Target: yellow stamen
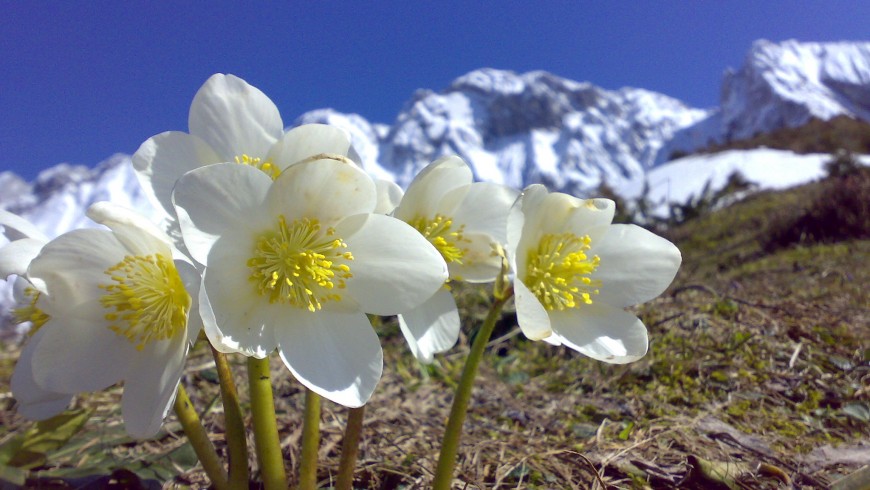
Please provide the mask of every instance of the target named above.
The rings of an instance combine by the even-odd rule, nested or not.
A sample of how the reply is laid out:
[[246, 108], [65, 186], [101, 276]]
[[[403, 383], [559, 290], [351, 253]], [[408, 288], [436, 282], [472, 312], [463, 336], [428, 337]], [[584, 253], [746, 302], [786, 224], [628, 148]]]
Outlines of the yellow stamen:
[[253, 158], [245, 154], [235, 157], [236, 163], [251, 166], [260, 170], [270, 176], [275, 181], [281, 173], [281, 169], [269, 161], [262, 162], [260, 158]]
[[591, 238], [587, 235], [580, 237], [570, 233], [544, 235], [536, 248], [529, 251], [524, 282], [544, 306], [549, 311], [573, 308], [583, 304], [592, 304], [592, 295], [598, 294], [599, 281], [594, 280], [590, 277], [597, 268], [601, 259], [597, 256], [589, 257], [585, 254], [590, 248]]
[[26, 305], [13, 309], [13, 323], [18, 324], [26, 322], [31, 322], [31, 328], [28, 333], [32, 335], [38, 331], [50, 318], [46, 313], [36, 306], [41, 293], [32, 287], [26, 287], [24, 291], [24, 296], [29, 299]]
[[172, 260], [160, 254], [143, 256], [126, 256], [122, 261], [106, 270], [105, 274], [111, 278], [111, 283], [99, 285], [106, 292], [99, 301], [109, 312], [104, 315], [105, 319], [113, 323], [108, 327], [119, 335], [125, 337], [136, 345], [137, 350], [142, 350], [148, 342], [166, 340], [184, 332], [191, 303], [191, 297], [187, 292]]
[[461, 244], [470, 242], [463, 236], [464, 230], [464, 224], [453, 230], [453, 220], [440, 214], [436, 214], [434, 218], [430, 219], [422, 217], [418, 217], [408, 223], [416, 229], [436, 247], [446, 262], [451, 263], [463, 264], [462, 260], [468, 249], [461, 247]]
[[346, 263], [354, 259], [350, 251], [344, 251], [348, 245], [340, 238], [335, 237], [334, 228], [323, 230], [318, 220], [305, 218], [288, 223], [282, 214], [278, 219], [277, 229], [264, 232], [257, 238], [252, 257], [246, 262], [251, 271], [250, 280], [255, 283], [259, 293], [269, 298], [270, 303], [285, 303], [314, 312], [321, 309], [324, 302], [341, 300], [341, 296], [336, 290], [346, 288], [346, 280], [352, 277], [350, 266]]

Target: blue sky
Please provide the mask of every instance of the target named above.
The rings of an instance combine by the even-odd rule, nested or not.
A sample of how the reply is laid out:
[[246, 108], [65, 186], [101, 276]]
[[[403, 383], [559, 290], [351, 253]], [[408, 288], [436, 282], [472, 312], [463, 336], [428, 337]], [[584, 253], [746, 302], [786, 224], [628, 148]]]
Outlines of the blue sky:
[[717, 106], [722, 72], [728, 67], [738, 67], [754, 39], [816, 41], [867, 40], [870, 2], [832, 1], [631, 1], [462, 1], [366, 1], [292, 2], [24, 1], [3, 1], [0, 13], [0, 170], [13, 170], [29, 180], [44, 168], [63, 162], [93, 166], [116, 152], [133, 153], [146, 138], [166, 130], [187, 130], [187, 112], [194, 93], [215, 72], [234, 73], [264, 91], [277, 105], [287, 125], [305, 111], [327, 107], [363, 115], [371, 121], [390, 123], [416, 88], [444, 89], [455, 77], [484, 66], [523, 72], [541, 69], [573, 80], [588, 81], [607, 89], [634, 86], [662, 92], [697, 107]]

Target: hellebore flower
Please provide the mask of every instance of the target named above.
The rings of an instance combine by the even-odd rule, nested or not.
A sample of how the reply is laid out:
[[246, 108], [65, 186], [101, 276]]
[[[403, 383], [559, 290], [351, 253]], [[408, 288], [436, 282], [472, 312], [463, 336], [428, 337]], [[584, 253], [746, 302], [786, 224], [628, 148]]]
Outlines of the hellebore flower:
[[647, 329], [638, 318], [623, 308], [650, 300], [662, 293], [672, 281], [681, 263], [681, 253], [671, 242], [635, 225], [612, 224], [615, 203], [606, 199], [582, 200], [562, 193], [549, 193], [542, 185], [532, 185], [526, 189], [511, 210], [508, 223], [508, 254], [515, 277], [514, 286], [518, 323], [525, 335], [532, 340], [544, 340], [557, 345], [563, 344], [592, 358], [609, 363], [627, 363], [642, 358], [648, 350]]
[[205, 266], [200, 298], [205, 330], [216, 349], [265, 359], [276, 347], [287, 368], [305, 387], [335, 402], [350, 407], [362, 406], [369, 398], [381, 376], [383, 359], [379, 340], [365, 313], [389, 315], [412, 308], [429, 298], [447, 280], [447, 268], [438, 251], [410, 226], [392, 217], [374, 213], [378, 198], [374, 182], [358, 167], [341, 159], [326, 158], [295, 164], [285, 169], [274, 182], [264, 173], [243, 165], [217, 164], [191, 171], [178, 181], [173, 196], [185, 244], [195, 260]]
[[[501, 269], [501, 257], [495, 250], [505, 245], [507, 215], [519, 192], [504, 186], [485, 182], [472, 183], [472, 172], [465, 162], [456, 155], [438, 159], [422, 170], [409, 186], [393, 216], [410, 224], [432, 243], [447, 263], [451, 281], [464, 281], [478, 283], [494, 281]], [[425, 363], [431, 363], [434, 354], [448, 350], [457, 342], [461, 322], [456, 304], [447, 284], [421, 305], [399, 315], [400, 327], [415, 357]]]
[[8, 281], [10, 276], [17, 276], [13, 283], [13, 290], [14, 298], [19, 307], [13, 311], [14, 321], [18, 325], [29, 323], [31, 328], [31, 333], [35, 333], [45, 322], [46, 316], [36, 304], [44, 300], [26, 277], [28, 267], [33, 259], [37, 256], [48, 239], [35, 225], [16, 215], [0, 209], [0, 224], [3, 228], [3, 234], [10, 242], [0, 247], [0, 276]]
[[38, 292], [25, 277], [30, 262], [37, 256], [48, 239], [42, 232], [31, 223], [14, 214], [0, 210], [0, 223], [4, 228], [4, 234], [10, 243], [0, 248], [0, 277], [7, 278], [13, 274], [19, 276], [14, 279], [13, 288], [15, 301], [18, 306], [13, 311], [13, 322], [20, 325], [29, 324], [29, 335], [10, 381], [11, 388], [18, 403], [17, 408], [18, 413], [31, 420], [44, 420], [64, 411], [69, 405], [73, 395], [44, 390], [35, 383], [31, 368], [31, 362], [33, 351], [42, 335], [41, 328], [49, 319], [41, 307], [46, 297]]
[[88, 216], [110, 230], [85, 229], [68, 232], [47, 243], [29, 265], [27, 276], [40, 296], [33, 303], [45, 316], [45, 321], [30, 341], [16, 369], [22, 383], [13, 383], [13, 395], [26, 401], [39, 395], [34, 389], [69, 395], [81, 392], [101, 390], [123, 379], [122, 413], [127, 432], [134, 437], [149, 437], [157, 432], [174, 399], [189, 345], [195, 339], [199, 329], [188, 324], [189, 315], [195, 322], [199, 315], [188, 291], [196, 295], [200, 277], [190, 262], [173, 260], [173, 250], [168, 237], [145, 218], [125, 208], [107, 203], [97, 203], [89, 209]]
[[284, 126], [277, 107], [266, 95], [240, 78], [231, 75], [215, 74], [208, 79], [194, 96], [189, 113], [189, 133], [170, 131], [156, 135], [144, 142], [132, 157], [133, 165], [144, 190], [151, 200], [165, 211], [167, 220], [175, 217], [171, 201], [172, 190], [177, 180], [188, 171], [213, 163], [234, 162], [259, 169], [274, 179], [289, 165], [319, 154], [327, 154], [345, 157], [352, 152], [349, 136], [341, 129], [319, 124], [303, 125], [284, 133]]

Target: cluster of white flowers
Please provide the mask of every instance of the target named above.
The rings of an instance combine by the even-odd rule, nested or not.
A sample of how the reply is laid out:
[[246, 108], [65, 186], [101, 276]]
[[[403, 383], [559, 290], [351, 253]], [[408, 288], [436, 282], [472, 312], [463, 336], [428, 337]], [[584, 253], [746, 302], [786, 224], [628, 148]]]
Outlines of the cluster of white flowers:
[[145, 191], [166, 215], [155, 225], [133, 211], [104, 202], [91, 207], [89, 216], [108, 230], [75, 230], [50, 241], [18, 216], [0, 214], [10, 244], [0, 250], [0, 274], [17, 277], [18, 319], [33, 325], [11, 384], [22, 415], [40, 420], [64, 410], [73, 395], [124, 382], [123, 413], [128, 433], [142, 438], [156, 433], [174, 398], [188, 350], [202, 329], [215, 350], [263, 359], [276, 351], [294, 377], [312, 391], [345, 406], [358, 407], [368, 402], [382, 374], [383, 358], [380, 342], [366, 315], [396, 315], [413, 354], [424, 363], [455, 345], [461, 320], [449, 285], [456, 281], [489, 283], [504, 275], [503, 262], [509, 263], [519, 326], [528, 338], [566, 346], [604, 362], [619, 363], [640, 359], [648, 348], [646, 327], [624, 308], [655, 298], [671, 283], [681, 262], [675, 245], [635, 225], [613, 225], [614, 202], [603, 199], [583, 200], [533, 185], [522, 192], [492, 183], [474, 182], [469, 166], [456, 155], [438, 159], [422, 171], [403, 194], [394, 184], [374, 181], [362, 169], [345, 131], [324, 125], [305, 125], [285, 132], [277, 107], [266, 95], [234, 75], [213, 75], [194, 96], [189, 115], [189, 133], [170, 131], [147, 139], [132, 158]]

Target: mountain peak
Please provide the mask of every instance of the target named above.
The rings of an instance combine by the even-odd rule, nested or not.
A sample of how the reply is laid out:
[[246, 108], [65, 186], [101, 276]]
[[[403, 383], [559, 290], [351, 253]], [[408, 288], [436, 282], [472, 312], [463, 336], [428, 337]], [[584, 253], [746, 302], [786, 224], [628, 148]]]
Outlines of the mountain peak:
[[384, 167], [395, 171], [397, 182], [405, 186], [417, 171], [434, 159], [447, 153], [458, 154], [469, 162], [477, 178], [520, 187], [533, 183], [545, 183], [556, 189], [575, 193], [594, 188], [603, 179], [613, 182], [640, 177], [645, 169], [652, 165], [658, 149], [676, 130], [706, 116], [706, 112], [695, 109], [662, 94], [631, 88], [609, 91], [589, 83], [569, 80], [544, 71], [534, 71], [522, 74], [493, 68], [485, 68], [470, 72], [458, 78], [443, 91], [419, 90], [405, 107], [381, 144], [380, 159]]
[[793, 40], [776, 43], [761, 39], [753, 44], [740, 70], [727, 72], [723, 82], [721, 103], [722, 113], [723, 137], [727, 140], [743, 139], [768, 130], [802, 125], [814, 117], [826, 120], [838, 115], [844, 115], [863, 120], [870, 120], [870, 42], [803, 43]]
[[753, 43], [739, 69], [727, 69], [724, 74], [719, 108], [709, 113], [707, 117], [681, 129], [663, 147], [656, 159], [655, 164], [666, 162], [675, 154], [686, 154], [709, 146], [747, 139], [759, 134], [781, 129], [799, 127], [813, 119], [830, 120], [838, 115], [870, 122], [870, 42], [848, 42], [808, 43], [791, 40], [780, 42], [759, 40]]
[[501, 94], [514, 94], [522, 92], [525, 88], [525, 84], [520, 76], [512, 71], [504, 70], [493, 68], [482, 68], [470, 72], [455, 79], [443, 93], [456, 92], [475, 92], [482, 95]]
[[447, 93], [455, 91], [466, 92], [475, 92], [485, 96], [505, 96], [518, 95], [536, 86], [547, 87], [557, 92], [574, 91], [593, 88], [592, 84], [588, 82], [579, 82], [564, 78], [543, 70], [537, 70], [519, 74], [513, 71], [493, 68], [482, 68], [470, 72], [455, 79], [442, 93]]

